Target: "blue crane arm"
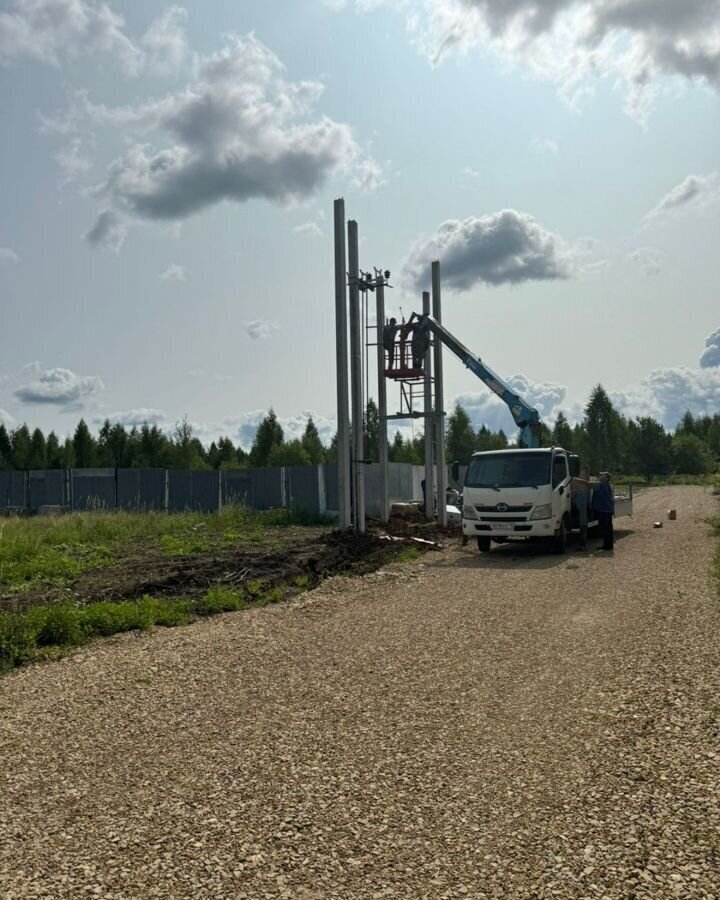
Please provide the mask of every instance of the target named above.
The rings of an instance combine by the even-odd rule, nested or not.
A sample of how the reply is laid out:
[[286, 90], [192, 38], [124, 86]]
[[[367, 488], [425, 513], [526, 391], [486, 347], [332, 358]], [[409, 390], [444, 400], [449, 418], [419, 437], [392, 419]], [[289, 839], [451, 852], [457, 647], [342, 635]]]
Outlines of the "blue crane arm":
[[514, 420], [520, 429], [522, 442], [527, 447], [540, 447], [540, 419], [538, 411], [532, 407], [506, 384], [498, 375], [477, 356], [472, 353], [442, 325], [428, 315], [418, 317], [421, 330], [429, 330], [450, 350], [507, 405]]

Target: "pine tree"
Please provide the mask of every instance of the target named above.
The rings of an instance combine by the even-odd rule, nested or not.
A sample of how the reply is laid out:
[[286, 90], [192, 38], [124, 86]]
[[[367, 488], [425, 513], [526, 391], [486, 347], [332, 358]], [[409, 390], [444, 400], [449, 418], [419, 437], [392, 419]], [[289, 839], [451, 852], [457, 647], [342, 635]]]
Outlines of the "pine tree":
[[309, 417], [302, 437], [301, 442], [310, 464], [316, 465], [325, 462], [325, 450], [323, 446], [316, 426], [312, 418], [313, 417]]
[[97, 458], [97, 448], [96, 443], [84, 419], [81, 419], [76, 428], [72, 441], [73, 446], [74, 464], [76, 468], [87, 468], [92, 467], [96, 464]]
[[64, 455], [58, 439], [52, 430], [47, 437], [46, 444], [47, 468], [52, 469], [58, 469], [65, 467], [64, 459]]
[[458, 461], [463, 464], [467, 464], [476, 448], [477, 439], [469, 417], [461, 405], [457, 402], [454, 409], [448, 420], [448, 425], [446, 442], [447, 452], [447, 459], [451, 462]]
[[260, 467], [269, 465], [268, 460], [273, 449], [282, 445], [284, 438], [283, 431], [272, 408], [258, 427], [250, 453], [250, 462], [252, 467]]
[[31, 439], [29, 430], [27, 425], [23, 424], [14, 430], [11, 435], [12, 450], [11, 454], [12, 468], [20, 471], [29, 469], [30, 465], [31, 451]]
[[593, 472], [617, 469], [621, 455], [621, 420], [602, 386], [598, 384], [593, 390], [585, 410], [583, 425], [587, 437], [586, 462]]
[[46, 441], [42, 431], [37, 427], [33, 432], [30, 441], [30, 454], [28, 468], [34, 470], [41, 470], [47, 468], [47, 452]]
[[12, 465], [12, 446], [10, 437], [4, 424], [0, 421], [0, 470], [6, 469], [10, 469]]
[[627, 467], [644, 475], [649, 481], [655, 476], [661, 476], [669, 473], [672, 466], [671, 439], [661, 424], [651, 417], [640, 417], [629, 430], [630, 440], [630, 452]]
[[575, 448], [574, 449], [573, 431], [562, 411], [558, 413], [552, 435], [552, 443], [570, 452], [574, 452]]

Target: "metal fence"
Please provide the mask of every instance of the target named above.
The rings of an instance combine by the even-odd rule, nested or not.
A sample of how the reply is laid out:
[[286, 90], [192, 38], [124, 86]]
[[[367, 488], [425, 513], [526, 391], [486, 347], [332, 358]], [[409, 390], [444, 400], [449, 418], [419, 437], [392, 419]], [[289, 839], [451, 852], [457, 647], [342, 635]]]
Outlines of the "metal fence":
[[[43, 511], [50, 507], [73, 510], [186, 511], [216, 511], [227, 505], [240, 504], [259, 510], [294, 507], [313, 513], [334, 513], [337, 509], [337, 465], [319, 465], [212, 471], [150, 469], [118, 469], [110, 468], [38, 470], [28, 472], [0, 471], [0, 510]], [[424, 474], [424, 467], [392, 462], [389, 467], [389, 498], [391, 502], [422, 500], [420, 482]], [[370, 515], [380, 515], [380, 466], [372, 463], [366, 470], [366, 507]]]

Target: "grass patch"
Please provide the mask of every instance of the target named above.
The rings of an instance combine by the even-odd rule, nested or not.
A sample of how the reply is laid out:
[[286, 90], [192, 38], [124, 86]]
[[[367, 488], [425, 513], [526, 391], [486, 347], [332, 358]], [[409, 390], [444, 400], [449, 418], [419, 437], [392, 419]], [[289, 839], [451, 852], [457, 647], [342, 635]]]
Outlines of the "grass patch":
[[298, 584], [295, 578], [295, 584], [263, 587], [258, 581], [252, 584], [253, 590], [240, 591], [221, 586], [214, 586], [198, 599], [163, 599], [146, 596], [136, 600], [115, 603], [101, 602], [85, 605], [58, 604], [37, 607], [21, 612], [0, 612], [0, 675], [30, 660], [51, 656], [56, 658], [62, 652], [82, 645], [92, 638], [136, 630], [146, 630], [154, 626], [171, 627], [188, 624], [199, 618], [281, 602], [289, 595], [306, 589], [309, 583]]
[[296, 526], [329, 526], [333, 521], [326, 516], [319, 516], [292, 509], [261, 512], [234, 505], [214, 514], [192, 513], [170, 514], [150, 511], [141, 513], [117, 512], [85, 512], [56, 517], [25, 517], [4, 520], [0, 533], [0, 587], [15, 590], [23, 590], [37, 583], [68, 584], [88, 570], [111, 565], [141, 546], [166, 556], [188, 556], [206, 552], [216, 546], [222, 549], [273, 541], [267, 530]]
[[[160, 626], [170, 627], [187, 624], [201, 617], [265, 606], [282, 602], [289, 597], [306, 591], [317, 583], [318, 578], [308, 573], [296, 575], [286, 583], [274, 584], [255, 579], [243, 584], [241, 588], [215, 585], [197, 597], [164, 598], [145, 596], [135, 600], [81, 604], [62, 602], [35, 606], [23, 611], [0, 612], [0, 674], [28, 661], [59, 657], [70, 649], [82, 645], [92, 638]], [[405, 546], [380, 553], [374, 552], [353, 562], [345, 574], [355, 576], [373, 571], [386, 562], [411, 562], [423, 555], [420, 548]]]

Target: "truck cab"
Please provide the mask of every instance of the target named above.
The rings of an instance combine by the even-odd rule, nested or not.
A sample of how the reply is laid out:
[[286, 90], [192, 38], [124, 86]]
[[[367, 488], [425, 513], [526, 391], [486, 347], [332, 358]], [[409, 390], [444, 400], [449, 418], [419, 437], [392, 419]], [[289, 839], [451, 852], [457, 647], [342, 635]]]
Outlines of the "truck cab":
[[[466, 473], [463, 495], [462, 527], [464, 535], [476, 538], [480, 551], [490, 550], [490, 541], [503, 542], [512, 539], [526, 540], [538, 538], [551, 539], [559, 551], [565, 551], [568, 533], [573, 526], [571, 457], [563, 448], [554, 447], [537, 449], [509, 449], [476, 453], [472, 457]], [[572, 469], [578, 469], [575, 456]]]

